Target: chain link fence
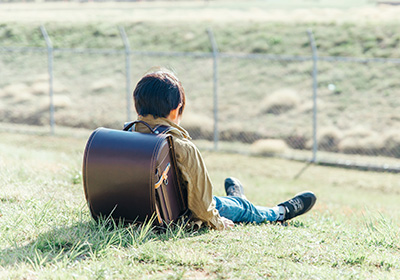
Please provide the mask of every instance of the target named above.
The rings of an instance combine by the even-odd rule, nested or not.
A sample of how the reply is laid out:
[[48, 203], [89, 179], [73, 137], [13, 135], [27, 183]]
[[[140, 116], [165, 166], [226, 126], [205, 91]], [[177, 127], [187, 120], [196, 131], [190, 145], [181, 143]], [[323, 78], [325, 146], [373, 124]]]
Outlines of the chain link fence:
[[346, 155], [342, 157], [350, 164], [360, 164], [364, 161], [369, 161], [370, 165], [386, 168], [393, 165], [398, 167], [400, 155], [400, 114], [398, 109], [400, 104], [399, 94], [400, 90], [399, 75], [400, 65], [398, 60], [364, 60], [352, 59], [348, 60], [342, 59], [327, 58], [319, 63], [319, 86], [318, 97], [319, 101], [318, 122], [319, 126], [318, 135], [319, 149], [321, 153], [320, 157], [326, 160], [335, 160], [337, 154]]
[[53, 48], [46, 31], [42, 26], [44, 47], [0, 47], [0, 67], [1, 71], [0, 92], [1, 99], [0, 112], [2, 123], [17, 123], [49, 127], [52, 134], [58, 126], [81, 127], [92, 129], [103, 126], [120, 129], [124, 122], [137, 117], [132, 105], [131, 94], [135, 84], [145, 72], [155, 66], [162, 66], [173, 70], [181, 80], [187, 93], [187, 105], [182, 124], [201, 148], [275, 156], [322, 163], [395, 171], [400, 170], [400, 114], [399, 110], [400, 72], [400, 59], [370, 59], [335, 57], [318, 57], [316, 48], [312, 53], [313, 40], [310, 35], [310, 56], [287, 56], [281, 55], [218, 53], [217, 40], [209, 29], [208, 34], [212, 53], [167, 52], [140, 52], [131, 49], [126, 31], [120, 28], [121, 40], [125, 48], [105, 49]]

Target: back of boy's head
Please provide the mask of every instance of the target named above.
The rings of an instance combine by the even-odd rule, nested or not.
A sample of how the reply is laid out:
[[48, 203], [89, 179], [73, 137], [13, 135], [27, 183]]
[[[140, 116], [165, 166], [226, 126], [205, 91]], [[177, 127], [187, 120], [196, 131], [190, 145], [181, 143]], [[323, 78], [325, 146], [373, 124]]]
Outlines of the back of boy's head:
[[182, 105], [179, 111], [180, 116], [182, 114], [185, 106], [185, 92], [179, 80], [173, 73], [164, 70], [161, 70], [144, 75], [138, 83], [133, 93], [133, 97], [137, 113], [142, 116], [151, 115], [155, 117], [166, 117], [170, 114], [171, 110], [176, 109], [180, 104]]

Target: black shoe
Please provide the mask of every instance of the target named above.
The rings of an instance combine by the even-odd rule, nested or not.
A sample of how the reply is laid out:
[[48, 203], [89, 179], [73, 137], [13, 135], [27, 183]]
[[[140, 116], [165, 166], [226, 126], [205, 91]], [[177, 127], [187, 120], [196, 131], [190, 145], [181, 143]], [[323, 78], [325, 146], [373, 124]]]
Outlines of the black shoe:
[[289, 200], [278, 205], [278, 206], [282, 206], [284, 207], [286, 211], [283, 220], [284, 221], [291, 219], [295, 217], [303, 214], [309, 211], [314, 205], [316, 201], [316, 196], [311, 192], [307, 191], [298, 194], [293, 198]]
[[240, 197], [247, 200], [246, 196], [244, 194], [244, 189], [242, 185], [238, 179], [231, 177], [225, 179], [225, 183], [224, 183], [227, 196], [233, 196]]

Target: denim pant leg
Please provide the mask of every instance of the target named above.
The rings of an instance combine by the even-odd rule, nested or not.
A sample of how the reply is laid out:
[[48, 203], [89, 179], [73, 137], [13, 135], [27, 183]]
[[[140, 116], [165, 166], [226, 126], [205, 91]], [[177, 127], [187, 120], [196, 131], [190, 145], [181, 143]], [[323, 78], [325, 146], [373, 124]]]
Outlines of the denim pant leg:
[[216, 203], [216, 208], [219, 212], [220, 216], [224, 217], [233, 221], [233, 222], [256, 223], [261, 223], [267, 221], [274, 221], [278, 220], [279, 214], [277, 210], [272, 208], [257, 206], [246, 200], [239, 197], [230, 196], [228, 197], [217, 197], [213, 197]]

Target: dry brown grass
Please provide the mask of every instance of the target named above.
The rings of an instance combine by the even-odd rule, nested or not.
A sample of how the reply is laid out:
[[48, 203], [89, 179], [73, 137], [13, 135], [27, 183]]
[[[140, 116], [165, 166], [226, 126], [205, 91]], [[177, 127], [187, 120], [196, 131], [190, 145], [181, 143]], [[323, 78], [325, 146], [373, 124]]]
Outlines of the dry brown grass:
[[211, 140], [212, 138], [213, 130], [213, 119], [207, 115], [203, 114], [197, 114], [190, 110], [190, 108], [186, 108], [186, 109], [183, 115], [182, 122], [182, 126], [188, 131], [191, 136], [191, 137], [199, 139], [206, 139]]
[[353, 129], [345, 131], [343, 134], [343, 137], [346, 138], [350, 138], [361, 139], [375, 136], [373, 131], [363, 126], [355, 126]]
[[380, 155], [380, 152], [384, 146], [383, 143], [382, 139], [379, 137], [368, 137], [370, 138], [361, 139], [357, 138], [351, 139], [353, 138], [347, 138], [342, 141], [339, 145], [339, 151], [345, 153], [350, 154], [373, 155]]
[[266, 97], [261, 103], [261, 111], [264, 113], [279, 114], [284, 113], [294, 108], [299, 105], [300, 99], [296, 91], [292, 89], [288, 88], [284, 88], [276, 91]]
[[185, 111], [182, 118], [182, 125], [185, 127], [212, 127], [213, 125], [213, 120], [210, 116], [203, 114], [205, 115], [193, 113], [192, 111], [186, 110]]
[[[311, 113], [313, 110], [314, 104], [313, 100], [305, 100], [305, 101], [299, 104], [295, 109], [297, 114]], [[329, 107], [324, 101], [319, 98], [317, 98], [318, 110], [321, 111], [325, 110], [328, 106]]]
[[[157, 21], [170, 22], [189, 21], [201, 21], [209, 23], [228, 21], [244, 22], [249, 21], [303, 22], [365, 22], [397, 20], [400, 7], [373, 7], [343, 10], [333, 9], [298, 9], [280, 10], [257, 8], [249, 10], [233, 9], [227, 0], [226, 7], [216, 9], [212, 0], [207, 7], [203, 2], [186, 1], [162, 3], [145, 1], [132, 3], [31, 3], [12, 4], [3, 3], [0, 12], [0, 21], [37, 22], [82, 22], [94, 22], [99, 21], [116, 22]], [[277, 137], [283, 136], [291, 148], [302, 149], [311, 147], [307, 144], [311, 134], [304, 128], [309, 126], [313, 105], [309, 97], [305, 98], [304, 87], [299, 87], [297, 92], [292, 89], [281, 89], [271, 94], [266, 91], [267, 97], [259, 103], [242, 104], [246, 115], [256, 118], [262, 115], [260, 123], [248, 125], [252, 120], [239, 125], [239, 129], [225, 125], [229, 116], [220, 103], [221, 115], [221, 139], [234, 140], [251, 143], [260, 138]], [[123, 87], [115, 88], [113, 79], [102, 79], [108, 75], [104, 73], [95, 83], [87, 82], [81, 94], [67, 80], [62, 81], [68, 86], [55, 85], [56, 120], [56, 124], [87, 127], [94, 127], [99, 125], [114, 126], [117, 118], [110, 118], [111, 112], [122, 111], [124, 104], [119, 100], [125, 100]], [[38, 124], [48, 124], [48, 96], [48, 74], [43, 73], [26, 80], [25, 84], [10, 85], [0, 90], [0, 96], [6, 98], [7, 105], [2, 104], [2, 113], [10, 115], [4, 121], [32, 122]], [[331, 128], [327, 128], [319, 134], [320, 148], [329, 151], [343, 151], [351, 153], [358, 150], [367, 153], [368, 146], [375, 154], [386, 148], [394, 153], [398, 152], [398, 138], [395, 133], [381, 135], [381, 140], [367, 129], [350, 129], [354, 122], [350, 122], [346, 117], [338, 117], [338, 127], [348, 130], [342, 133]], [[196, 99], [199, 103], [194, 113], [190, 114], [190, 109], [186, 111], [182, 124], [195, 138], [212, 139], [212, 109], [203, 110], [203, 99]], [[337, 107], [326, 113], [333, 103], [321, 91], [323, 100], [318, 100], [318, 107], [321, 118], [333, 116]], [[186, 34], [188, 40], [194, 39], [195, 35], [190, 32]], [[231, 101], [234, 106], [241, 103], [240, 99]], [[229, 113], [233, 112], [241, 117], [242, 113], [229, 109]], [[394, 113], [392, 119], [398, 123], [398, 115]], [[117, 120], [125, 119], [122, 112]], [[347, 88], [346, 92], [352, 92], [354, 88]], [[276, 115], [272, 117], [277, 119], [269, 118], [271, 113]], [[248, 131], [250, 126], [257, 129]], [[335, 96], [339, 99], [345, 94]], [[211, 98], [206, 100], [211, 104]], [[63, 75], [56, 75], [57, 79]]]
[[266, 156], [271, 156], [279, 154], [284, 154], [289, 148], [285, 142], [285, 141], [278, 139], [261, 139], [254, 142], [251, 146], [251, 150], [254, 154], [258, 154]]
[[396, 156], [394, 157], [400, 158], [400, 131], [393, 130], [385, 133], [383, 138], [384, 143], [384, 147], [387, 155], [392, 156]]
[[107, 78], [103, 79], [94, 81], [91, 85], [91, 90], [94, 92], [100, 92], [113, 89], [114, 87], [115, 89], [116, 81], [110, 78], [108, 79]]
[[29, 87], [26, 84], [22, 83], [14, 83], [16, 84], [11, 84], [6, 86], [1, 89], [1, 93], [2, 97], [11, 98], [18, 98], [18, 96], [21, 96], [25, 94], [30, 93]]
[[[54, 102], [54, 107], [57, 109], [66, 109], [72, 106], [73, 104], [73, 103], [70, 97], [66, 95], [58, 94], [59, 95], [55, 95], [53, 100]], [[41, 105], [40, 107], [44, 108], [48, 108], [50, 105], [50, 99], [47, 97], [45, 97], [41, 99]]]
[[35, 95], [39, 95], [37, 96], [44, 95], [48, 95], [49, 89], [49, 85], [48, 81], [40, 81], [33, 83], [30, 88], [31, 92]]
[[321, 129], [318, 136], [318, 143], [320, 148], [326, 151], [336, 151], [338, 150], [338, 146], [343, 137], [343, 134], [338, 128], [334, 127], [326, 127]]
[[351, 154], [374, 155], [379, 155], [384, 147], [384, 139], [378, 134], [374, 132], [363, 127], [359, 127], [355, 129], [348, 131], [344, 134], [343, 140], [338, 144], [338, 150], [341, 152]]
[[[356, 155], [354, 154], [373, 156], [386, 156], [400, 158], [400, 131], [393, 129], [383, 133], [378, 133], [362, 126], [358, 126], [353, 129], [342, 131], [332, 125], [331, 127], [321, 128], [318, 137], [318, 142], [319, 150], [330, 152], [337, 152]], [[312, 140], [308, 140], [307, 144], [307, 148], [311, 148], [312, 144]]]
[[[4, 87], [0, 90], [0, 95], [1, 97], [9, 99], [9, 103], [13, 105], [20, 104], [32, 105], [32, 110], [35, 110], [35, 108], [42, 109], [49, 106], [49, 83], [45, 81], [41, 81], [40, 79], [31, 83], [21, 83], [11, 84]], [[61, 93], [66, 91], [65, 87], [56, 82], [53, 87], [54, 95], [54, 103], [55, 107], [62, 108], [66, 108], [72, 104], [70, 97]]]

